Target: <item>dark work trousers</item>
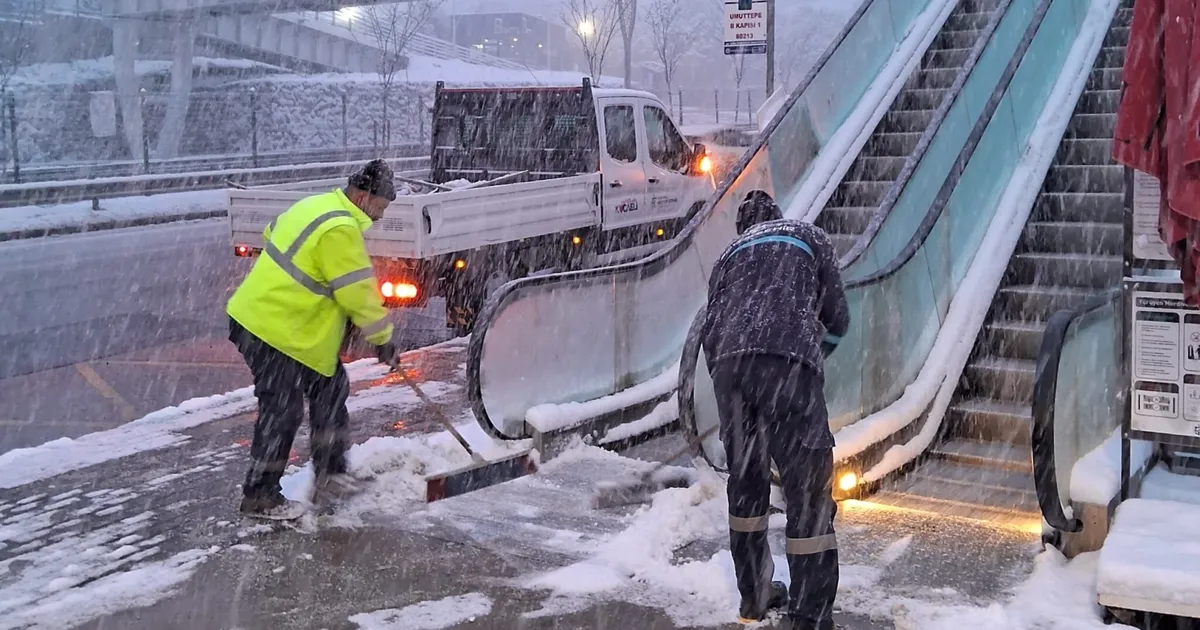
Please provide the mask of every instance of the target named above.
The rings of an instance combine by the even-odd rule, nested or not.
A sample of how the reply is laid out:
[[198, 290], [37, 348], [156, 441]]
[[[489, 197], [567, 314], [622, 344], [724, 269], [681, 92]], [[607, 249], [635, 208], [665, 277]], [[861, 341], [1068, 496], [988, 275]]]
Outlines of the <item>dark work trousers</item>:
[[349, 379], [339, 361], [333, 377], [324, 376], [270, 346], [230, 319], [230, 339], [237, 347], [252, 373], [258, 405], [258, 413], [251, 449], [252, 462], [245, 479], [243, 492], [246, 497], [271, 501], [282, 500], [280, 481], [286, 467], [295, 436], [304, 417], [304, 404], [308, 402], [313, 469], [320, 476], [346, 472], [345, 453], [348, 447], [349, 416], [346, 404], [350, 391]]
[[761, 611], [766, 607], [774, 565], [767, 542], [770, 488], [770, 461], [777, 466], [786, 503], [786, 554], [791, 577], [789, 615], [799, 628], [816, 628], [831, 621], [839, 574], [834, 522], [837, 506], [832, 496], [833, 461], [821, 372], [800, 362], [769, 355], [746, 355], [717, 362], [712, 372], [729, 472], [728, 487], [731, 547], [738, 587], [743, 601], [743, 610]]

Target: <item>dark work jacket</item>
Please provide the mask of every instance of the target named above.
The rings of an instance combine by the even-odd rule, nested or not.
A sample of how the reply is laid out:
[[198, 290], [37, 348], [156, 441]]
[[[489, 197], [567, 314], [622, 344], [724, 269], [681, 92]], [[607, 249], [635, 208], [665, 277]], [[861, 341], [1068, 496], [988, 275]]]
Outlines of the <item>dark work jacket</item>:
[[759, 224], [749, 229], [732, 243], [715, 263], [710, 277], [708, 302], [701, 340], [708, 364], [742, 355], [757, 354], [781, 356], [804, 363], [823, 373], [824, 353], [821, 345], [835, 346], [847, 332], [850, 319], [834, 248], [827, 234], [814, 224], [790, 220], [776, 220]]

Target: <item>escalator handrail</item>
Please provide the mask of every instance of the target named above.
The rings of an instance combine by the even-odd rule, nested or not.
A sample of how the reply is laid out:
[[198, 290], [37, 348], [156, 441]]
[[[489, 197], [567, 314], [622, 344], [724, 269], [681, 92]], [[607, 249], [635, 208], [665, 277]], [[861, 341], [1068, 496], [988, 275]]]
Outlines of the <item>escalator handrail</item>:
[[950, 93], [942, 100], [912, 153], [907, 157], [899, 175], [889, 188], [862, 234], [857, 237], [853, 245], [839, 260], [839, 268], [846, 269], [859, 260], [868, 249], [902, 195], [909, 182], [916, 173], [920, 164], [953, 107], [958, 101], [969, 77], [986, 49], [1011, 5], [1012, 0], [1002, 0], [949, 89]]
[[898, 272], [916, 255], [936, 226], [972, 157], [1034, 40], [1054, 0], [1040, 0], [1032, 19], [1001, 77], [994, 89], [924, 218], [903, 250], [884, 267], [861, 278], [845, 282], [846, 290], [856, 289], [880, 283]]
[[1045, 522], [1056, 530], [1069, 533], [1077, 533], [1084, 527], [1080, 519], [1066, 516], [1058, 487], [1055, 457], [1055, 408], [1059, 367], [1067, 333], [1073, 323], [1080, 318], [1120, 299], [1121, 289], [1115, 288], [1074, 309], [1060, 310], [1051, 316], [1044, 331], [1038, 355], [1032, 405], [1032, 429], [1031, 442], [1033, 457], [1035, 488], [1040, 510]]
[[862, 0], [861, 4], [775, 114], [772, 119], [725, 177], [701, 210], [692, 217], [668, 246], [645, 258], [612, 266], [537, 276], [529, 276], [512, 281], [487, 298], [476, 320], [475, 330], [470, 337], [467, 354], [467, 396], [471, 409], [482, 426], [495, 438], [505, 440], [519, 439], [504, 435], [495, 429], [483, 401], [480, 368], [486, 332], [501, 309], [519, 289], [560, 282], [564, 279], [582, 280], [636, 270], [643, 276], [653, 275], [682, 256], [691, 243], [697, 229], [712, 213], [718, 202], [725, 197], [785, 118], [804, 96], [806, 91], [876, 0]]

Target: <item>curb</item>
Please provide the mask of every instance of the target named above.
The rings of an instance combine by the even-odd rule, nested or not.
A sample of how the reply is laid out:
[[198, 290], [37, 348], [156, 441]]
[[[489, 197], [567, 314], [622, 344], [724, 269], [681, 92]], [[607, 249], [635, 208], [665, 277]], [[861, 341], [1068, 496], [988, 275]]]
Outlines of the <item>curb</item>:
[[127, 219], [113, 219], [84, 223], [61, 225], [0, 232], [0, 242], [101, 231], [125, 228], [218, 218], [229, 216], [226, 209], [195, 211], [139, 217]]

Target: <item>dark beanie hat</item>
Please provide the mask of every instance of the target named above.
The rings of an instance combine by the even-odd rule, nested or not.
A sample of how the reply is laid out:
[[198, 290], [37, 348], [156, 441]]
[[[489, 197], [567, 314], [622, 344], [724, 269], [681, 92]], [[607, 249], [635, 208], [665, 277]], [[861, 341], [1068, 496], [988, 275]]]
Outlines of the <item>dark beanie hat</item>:
[[384, 159], [376, 159], [369, 162], [360, 170], [349, 176], [348, 186], [365, 191], [372, 195], [382, 197], [392, 201], [396, 200], [396, 195], [392, 170]]
[[781, 210], [769, 194], [760, 190], [754, 190], [747, 194], [743, 202], [739, 205], [736, 221], [736, 228], [739, 235], [756, 224], [783, 218]]

